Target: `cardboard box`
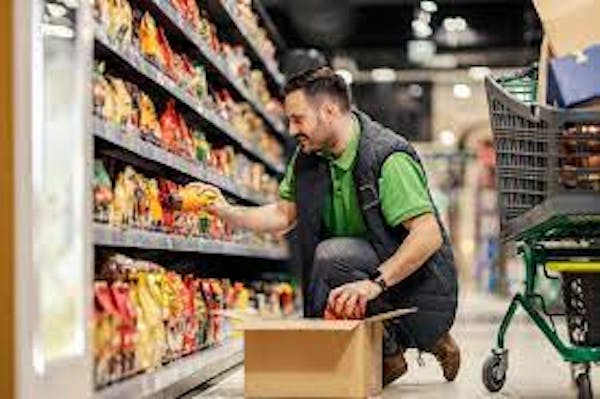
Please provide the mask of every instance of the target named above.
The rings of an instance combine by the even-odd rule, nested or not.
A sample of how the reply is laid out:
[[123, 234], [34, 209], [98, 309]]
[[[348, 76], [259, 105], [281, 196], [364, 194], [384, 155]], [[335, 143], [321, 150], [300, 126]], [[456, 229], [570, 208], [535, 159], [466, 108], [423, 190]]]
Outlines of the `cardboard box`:
[[550, 62], [548, 81], [548, 99], [551, 104], [555, 103], [560, 107], [573, 107], [585, 104], [600, 98], [600, 45], [595, 45], [585, 50], [577, 56], [567, 56], [554, 58]]
[[245, 337], [245, 398], [364, 398], [380, 396], [382, 389], [382, 358], [383, 320], [402, 316], [416, 311], [416, 309], [401, 309], [362, 320], [329, 320], [315, 319], [248, 321], [241, 326]]
[[600, 15], [600, 0], [533, 0], [535, 6], [542, 22], [545, 33], [548, 37], [549, 42], [555, 55], [559, 57], [579, 52], [593, 44], [600, 43], [600, 24], [597, 22]]

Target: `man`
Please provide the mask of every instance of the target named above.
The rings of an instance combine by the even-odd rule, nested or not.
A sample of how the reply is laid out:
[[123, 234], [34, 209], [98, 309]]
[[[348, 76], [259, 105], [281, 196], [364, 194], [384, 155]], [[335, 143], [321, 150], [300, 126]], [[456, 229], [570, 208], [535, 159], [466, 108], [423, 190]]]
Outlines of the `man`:
[[451, 246], [430, 196], [423, 167], [413, 147], [401, 136], [381, 126], [359, 111], [352, 109], [349, 91], [343, 80], [327, 67], [301, 73], [289, 81], [285, 89], [285, 109], [289, 122], [289, 132], [300, 144], [291, 160], [280, 186], [280, 200], [274, 204], [258, 207], [231, 206], [218, 191], [218, 198], [211, 208], [213, 212], [234, 225], [259, 231], [284, 231], [295, 225], [298, 239], [291, 245], [302, 263], [305, 273], [310, 276], [306, 290], [306, 315], [312, 317], [343, 318], [358, 318], [402, 307], [417, 307], [419, 312], [385, 323], [383, 353], [384, 385], [389, 383], [407, 371], [404, 351], [409, 347], [432, 353], [440, 363], [445, 377], [449, 381], [454, 380], [460, 367], [460, 351], [448, 332], [454, 321], [457, 302], [457, 278]]

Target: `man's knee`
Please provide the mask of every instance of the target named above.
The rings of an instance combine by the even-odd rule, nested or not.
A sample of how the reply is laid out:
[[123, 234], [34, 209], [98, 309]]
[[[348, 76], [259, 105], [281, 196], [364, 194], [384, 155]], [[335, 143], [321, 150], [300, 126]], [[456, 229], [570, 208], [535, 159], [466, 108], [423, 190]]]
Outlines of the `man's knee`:
[[315, 277], [322, 280], [332, 288], [342, 284], [364, 278], [363, 274], [356, 267], [356, 259], [349, 259], [354, 256], [359, 257], [359, 255], [353, 252], [351, 247], [347, 243], [348, 240], [340, 239], [330, 239], [322, 242], [316, 247], [313, 273]]
[[336, 266], [336, 262], [341, 256], [338, 245], [335, 244], [336, 239], [331, 239], [320, 242], [316, 249], [314, 257], [314, 267], [313, 272], [315, 277], [323, 280], [329, 282], [336, 273], [337, 275]]
[[338, 260], [341, 254], [340, 247], [336, 239], [329, 239], [323, 241], [319, 243], [315, 251], [315, 263], [320, 264], [329, 264], [334, 263], [337, 258]]

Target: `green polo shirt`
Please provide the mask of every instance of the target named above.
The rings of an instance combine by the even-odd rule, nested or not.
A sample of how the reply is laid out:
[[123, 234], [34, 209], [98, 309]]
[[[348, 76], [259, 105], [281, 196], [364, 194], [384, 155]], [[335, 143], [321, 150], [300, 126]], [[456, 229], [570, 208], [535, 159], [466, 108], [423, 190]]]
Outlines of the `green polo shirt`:
[[[379, 193], [383, 215], [390, 226], [394, 227], [407, 220], [425, 213], [432, 212], [433, 208], [427, 192], [427, 185], [424, 173], [420, 165], [407, 154], [400, 152], [392, 154], [384, 163], [379, 180]], [[343, 153], [338, 158], [328, 157], [331, 177], [332, 187], [324, 202], [323, 217], [324, 224], [330, 234], [337, 237], [364, 237], [367, 231], [357, 197], [352, 172], [357, 156], [360, 128], [359, 122], [355, 118], [354, 133]], [[281, 199], [295, 202], [295, 177], [293, 169], [298, 152], [298, 148], [287, 167], [285, 175], [280, 184], [279, 193]]]

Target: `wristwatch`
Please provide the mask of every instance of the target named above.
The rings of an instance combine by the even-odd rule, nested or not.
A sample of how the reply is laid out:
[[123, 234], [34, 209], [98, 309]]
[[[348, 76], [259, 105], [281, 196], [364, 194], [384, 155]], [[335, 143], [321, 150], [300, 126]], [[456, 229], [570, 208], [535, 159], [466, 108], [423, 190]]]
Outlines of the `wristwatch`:
[[369, 274], [369, 279], [381, 287], [383, 293], [384, 292], [388, 289], [388, 286], [380, 270], [376, 269], [375, 271]]

